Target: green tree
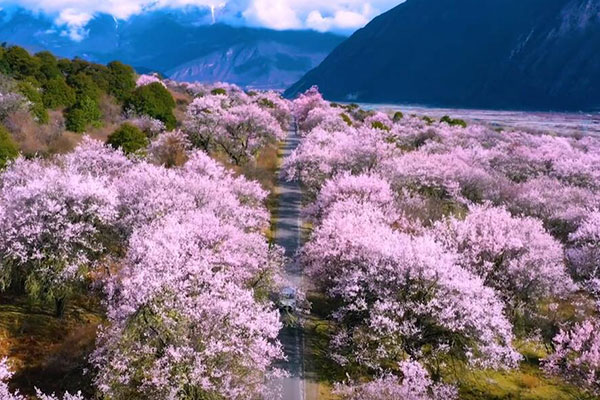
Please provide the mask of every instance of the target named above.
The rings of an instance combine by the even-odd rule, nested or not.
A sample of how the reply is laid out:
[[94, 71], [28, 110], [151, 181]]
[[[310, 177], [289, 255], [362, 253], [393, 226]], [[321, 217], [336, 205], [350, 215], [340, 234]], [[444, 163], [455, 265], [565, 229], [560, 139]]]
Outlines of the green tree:
[[37, 86], [37, 82], [33, 79], [30, 79], [19, 82], [17, 86], [19, 91], [31, 102], [31, 111], [34, 116], [38, 121], [39, 123], [44, 124], [49, 121], [49, 116], [46, 108], [45, 108], [42, 96], [41, 91]]
[[118, 61], [114, 61], [108, 64], [110, 84], [109, 90], [111, 94], [121, 101], [125, 101], [130, 95], [135, 88], [135, 77], [133, 68]]
[[39, 61], [39, 72], [37, 75], [38, 80], [45, 82], [45, 81], [59, 77], [62, 77], [62, 73], [58, 66], [58, 61], [56, 57], [51, 53], [47, 51], [38, 52], [35, 56]]
[[176, 127], [176, 119], [173, 113], [173, 110], [176, 104], [169, 91], [160, 83], [155, 82], [153, 83], [136, 88], [126, 103], [124, 107], [131, 109], [137, 113], [150, 116], [163, 122], [168, 130], [170, 130]]
[[66, 126], [68, 130], [75, 132], [84, 132], [90, 124], [99, 125], [102, 116], [97, 102], [89, 97], [85, 96], [78, 100], [76, 104], [67, 111], [66, 116]]
[[56, 77], [49, 80], [43, 87], [43, 92], [42, 96], [45, 107], [49, 109], [56, 109], [62, 107], [70, 107], [74, 105], [76, 101], [76, 96], [75, 92], [66, 82], [64, 78], [60, 77]]
[[78, 98], [88, 97], [97, 101], [100, 97], [102, 92], [98, 86], [91, 77], [84, 72], [79, 72], [68, 76], [67, 81], [68, 85], [72, 87], [75, 91]]
[[398, 122], [403, 119], [404, 116], [402, 112], [400, 111], [396, 111], [393, 116], [393, 120], [394, 122]]
[[116, 149], [120, 148], [127, 154], [134, 153], [148, 146], [148, 140], [145, 134], [137, 127], [129, 123], [124, 123], [114, 132], [108, 137], [107, 144]]
[[8, 162], [18, 156], [18, 150], [17, 146], [9, 132], [0, 124], [0, 168], [4, 168]]
[[72, 74], [73, 70], [73, 68], [71, 60], [64, 58], [62, 58], [58, 60], [57, 65], [62, 74], [66, 76]]
[[17, 46], [10, 46], [5, 52], [4, 56], [8, 65], [10, 73], [18, 79], [23, 79], [27, 77], [34, 77], [38, 73], [40, 65], [40, 61], [36, 58], [30, 55], [24, 48]]

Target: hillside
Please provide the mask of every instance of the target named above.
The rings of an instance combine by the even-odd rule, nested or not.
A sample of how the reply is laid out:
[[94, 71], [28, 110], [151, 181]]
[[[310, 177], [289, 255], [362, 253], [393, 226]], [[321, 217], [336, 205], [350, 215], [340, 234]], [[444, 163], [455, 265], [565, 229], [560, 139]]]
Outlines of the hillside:
[[340, 45], [316, 68], [308, 73], [287, 91], [287, 96], [293, 96], [316, 84], [328, 99], [370, 102], [412, 103], [456, 107], [519, 109], [589, 110], [600, 108], [600, 32], [600, 2], [596, 0], [532, 0], [525, 2], [517, 0], [410, 0], [379, 16]]
[[236, 27], [220, 24], [207, 25], [199, 11], [186, 11], [160, 10], [132, 17], [124, 22], [102, 14], [98, 15], [85, 27], [86, 33], [81, 41], [74, 41], [54, 26], [53, 19], [42, 14], [35, 15], [23, 9], [0, 10], [0, 39], [4, 42], [23, 46], [32, 51], [49, 50], [58, 55], [71, 58], [78, 56], [94, 62], [107, 63], [115, 59], [134, 66], [138, 72], [156, 71], [177, 79], [203, 81], [222, 80], [244, 86], [278, 88], [282, 89], [289, 86], [326, 57], [329, 52], [343, 40], [342, 36], [311, 31], [279, 31], [256, 28]]

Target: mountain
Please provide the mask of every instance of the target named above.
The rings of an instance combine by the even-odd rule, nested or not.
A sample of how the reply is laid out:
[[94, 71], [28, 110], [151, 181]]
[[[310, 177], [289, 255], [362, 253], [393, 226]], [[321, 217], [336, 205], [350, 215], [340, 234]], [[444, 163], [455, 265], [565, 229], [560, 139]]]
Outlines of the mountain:
[[207, 23], [206, 10], [195, 8], [179, 10], [157, 10], [131, 17], [127, 20], [116, 20], [112, 16], [99, 14], [86, 25], [82, 41], [72, 40], [64, 29], [56, 27], [51, 17], [19, 8], [0, 10], [0, 42], [21, 45], [32, 51], [49, 50], [61, 56], [71, 58], [77, 56], [96, 62], [105, 63], [116, 60], [132, 65], [140, 72], [157, 71], [175, 79], [197, 81], [221, 80], [257, 88], [286, 88], [323, 60], [345, 38], [339, 35], [310, 31], [281, 31]]
[[341, 101], [346, 100], [365, 102], [413, 103], [435, 106], [538, 110], [600, 110], [600, 0], [409, 0], [376, 18], [341, 44], [316, 68], [308, 73], [286, 91], [286, 96], [293, 96], [316, 84], [328, 99]]

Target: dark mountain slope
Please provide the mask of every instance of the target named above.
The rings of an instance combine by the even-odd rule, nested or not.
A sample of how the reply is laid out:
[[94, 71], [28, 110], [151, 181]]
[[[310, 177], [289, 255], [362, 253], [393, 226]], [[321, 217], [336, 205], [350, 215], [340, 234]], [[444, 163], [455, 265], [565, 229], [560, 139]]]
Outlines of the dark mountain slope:
[[594, 109], [600, 107], [600, 0], [409, 0], [375, 19], [340, 45], [316, 68], [308, 73], [287, 91], [287, 95], [292, 96], [316, 84], [329, 99], [371, 102], [404, 102], [446, 106], [522, 109], [562, 109], [567, 110]]

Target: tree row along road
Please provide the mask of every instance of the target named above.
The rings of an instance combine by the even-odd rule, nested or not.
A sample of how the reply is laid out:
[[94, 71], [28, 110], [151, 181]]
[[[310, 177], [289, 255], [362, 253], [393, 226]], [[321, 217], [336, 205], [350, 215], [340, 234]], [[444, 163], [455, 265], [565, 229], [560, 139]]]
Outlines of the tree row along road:
[[[276, 244], [284, 248], [287, 261], [284, 271], [284, 278], [289, 286], [296, 289], [302, 288], [304, 284], [302, 270], [297, 264], [293, 262], [293, 258], [300, 244], [301, 222], [300, 212], [301, 208], [302, 193], [297, 181], [287, 182], [281, 178], [277, 189], [279, 193], [275, 237]], [[276, 387], [279, 391], [277, 398], [284, 400], [305, 400], [305, 383], [303, 354], [304, 350], [304, 340], [302, 327], [296, 326], [291, 326], [282, 328], [279, 338], [284, 348], [287, 360], [277, 365], [288, 373], [289, 377], [278, 380], [269, 384], [271, 388]], [[286, 141], [283, 147], [283, 158], [287, 158], [297, 146], [300, 140], [297, 129], [297, 125], [295, 121], [291, 123]]]

